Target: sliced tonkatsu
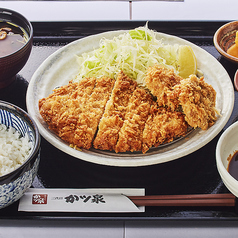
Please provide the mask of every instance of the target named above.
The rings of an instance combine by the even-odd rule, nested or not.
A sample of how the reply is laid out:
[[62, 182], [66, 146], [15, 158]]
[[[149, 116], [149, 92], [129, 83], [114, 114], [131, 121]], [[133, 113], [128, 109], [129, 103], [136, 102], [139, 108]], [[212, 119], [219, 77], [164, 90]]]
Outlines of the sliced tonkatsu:
[[115, 84], [110, 98], [106, 105], [104, 113], [100, 121], [98, 131], [95, 139], [93, 143], [94, 148], [104, 150], [114, 150], [117, 142], [120, 130], [124, 122], [126, 112], [129, 101], [135, 89], [136, 89], [137, 83], [131, 79], [122, 72], [120, 72], [118, 76]]
[[69, 85], [61, 87], [55, 90], [49, 97], [41, 99], [39, 102], [39, 110], [41, 115], [51, 129], [62, 139], [67, 142], [72, 146], [75, 146], [81, 148], [89, 149], [90, 147], [100, 119], [104, 111], [105, 105], [109, 98], [115, 81], [112, 79], [103, 77], [102, 79], [88, 78], [84, 79], [78, 83], [74, 83], [70, 82]]
[[152, 97], [146, 90], [140, 88], [136, 88], [129, 102], [123, 125], [119, 133], [119, 138], [115, 148], [115, 152], [124, 152], [129, 151], [133, 152], [142, 150], [142, 144], [143, 132], [146, 120], [147, 120], [152, 102], [153, 102]]

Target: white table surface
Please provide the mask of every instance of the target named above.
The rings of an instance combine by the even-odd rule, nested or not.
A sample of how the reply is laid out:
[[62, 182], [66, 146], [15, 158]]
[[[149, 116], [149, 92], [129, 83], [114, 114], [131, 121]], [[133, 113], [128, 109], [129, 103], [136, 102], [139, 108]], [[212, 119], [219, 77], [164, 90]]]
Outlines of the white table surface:
[[[118, 21], [131, 20], [237, 20], [238, 16], [237, 12], [238, 4], [238, 0], [184, 0], [183, 2], [169, 1], [132, 1], [130, 4], [129, 1], [70, 1], [66, 2], [62, 1], [0, 1], [0, 7], [16, 10], [24, 15], [31, 21], [90, 21], [99, 20], [103, 21], [112, 20]], [[131, 238], [180, 237], [184, 238], [199, 237], [214, 237], [219, 238], [221, 237], [238, 238], [238, 221], [225, 221], [223, 220], [214, 222], [201, 220], [195, 221], [72, 221], [44, 221], [40, 220], [36, 221], [26, 220], [0, 220], [0, 238], [21, 237], [27, 238], [50, 237], [64, 238], [67, 237], [72, 238], [76, 237], [91, 238], [107, 237], [120, 238]], [[22, 72], [28, 70], [27, 65], [23, 68]]]
[[132, 19], [135, 20], [181, 20], [192, 20], [190, 21], [199, 20], [237, 20], [238, 16], [237, 12], [238, 2], [237, 0], [185, 0], [184, 2], [150, 1], [136, 1], [132, 3]]
[[118, 21], [129, 20], [237, 20], [238, 16], [237, 12], [238, 2], [237, 0], [203, 0], [165, 1], [156, 0], [152, 1], [132, 0], [131, 3], [127, 0], [109, 1], [111, 0], [102, 1], [88, 0], [84, 1], [80, 0], [72, 1], [10, 1], [0, 1], [0, 7], [12, 9], [21, 13], [31, 21], [92, 21], [99, 20], [103, 21], [112, 20]]

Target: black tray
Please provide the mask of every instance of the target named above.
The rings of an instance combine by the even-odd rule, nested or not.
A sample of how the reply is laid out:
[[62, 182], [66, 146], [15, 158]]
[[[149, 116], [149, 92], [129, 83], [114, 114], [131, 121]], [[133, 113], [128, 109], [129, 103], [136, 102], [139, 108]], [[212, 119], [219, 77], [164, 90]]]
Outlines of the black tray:
[[[221, 193], [229, 193], [222, 181], [217, 171], [215, 157], [215, 150], [217, 142], [222, 132], [231, 124], [236, 121], [238, 114], [238, 102], [235, 100], [234, 110], [230, 119], [227, 124], [219, 134], [212, 141], [202, 148], [195, 152], [189, 155], [171, 162], [155, 165], [131, 168], [132, 167], [120, 167], [106, 166], [90, 163], [70, 156], [62, 152], [54, 147], [42, 138], [41, 147], [41, 160], [39, 170], [37, 177], [34, 181], [32, 187], [39, 188], [132, 188], [145, 188], [146, 195], [175, 194], [198, 194]], [[34, 44], [31, 56], [23, 71], [18, 74], [15, 82], [7, 88], [0, 91], [0, 99], [13, 103], [26, 110], [25, 96], [28, 84], [35, 69], [42, 63], [43, 59], [56, 50], [74, 40], [90, 35], [106, 31], [122, 29], [131, 29], [136, 27], [145, 25], [145, 22], [124, 21], [120, 22], [57, 22], [45, 23], [33, 22], [34, 34]], [[216, 220], [238, 220], [238, 214], [235, 207], [147, 207], [145, 213], [115, 213], [111, 214], [105, 213], [34, 213], [18, 212], [18, 201], [10, 206], [0, 210], [0, 219], [68, 219], [91, 220], [164, 220], [168, 219], [199, 220], [203, 219]], [[149, 22], [149, 28], [161, 32], [175, 35], [190, 41], [203, 48], [215, 57], [225, 68], [229, 72], [232, 82], [237, 66], [220, 56], [213, 44], [213, 36], [215, 31], [226, 22]], [[237, 100], [238, 92], [235, 92], [235, 96]]]

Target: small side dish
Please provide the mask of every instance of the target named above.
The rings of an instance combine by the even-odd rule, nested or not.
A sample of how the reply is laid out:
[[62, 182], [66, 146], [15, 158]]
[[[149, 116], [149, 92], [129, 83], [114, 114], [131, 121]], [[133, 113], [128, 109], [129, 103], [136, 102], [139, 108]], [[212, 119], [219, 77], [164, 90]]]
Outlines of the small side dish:
[[231, 21], [233, 22], [229, 22], [221, 26], [215, 33], [213, 38], [214, 44], [218, 52], [224, 57], [230, 61], [236, 63], [238, 63], [238, 51], [236, 46], [237, 38], [236, 40], [238, 28], [238, 21]]
[[238, 91], [238, 69], [235, 73], [234, 78], [234, 85], [236, 90]]
[[29, 20], [27, 20], [24, 16], [19, 13], [9, 9], [0, 8], [0, 70], [0, 89], [4, 88], [10, 85], [15, 79], [17, 74], [23, 67], [26, 63], [29, 57], [32, 48], [33, 40], [33, 28]]
[[24, 29], [17, 25], [9, 22], [0, 22], [0, 57], [3, 57], [15, 52], [16, 51], [20, 49], [20, 48], [24, 46], [28, 39], [28, 36]]
[[231, 46], [228, 48], [227, 53], [230, 54], [230, 55], [235, 57], [238, 58], [238, 31], [236, 31], [235, 43]]
[[228, 165], [227, 170], [237, 181], [238, 179], [238, 150], [237, 150], [232, 154], [230, 154], [227, 160], [228, 160]]
[[237, 161], [234, 161], [237, 159], [238, 143], [237, 144], [238, 138], [238, 123], [237, 121], [232, 124], [223, 132], [218, 141], [216, 148], [216, 162], [218, 171], [221, 177], [223, 182], [225, 185], [230, 191], [232, 193], [237, 197], [238, 197], [238, 187], [237, 166]]

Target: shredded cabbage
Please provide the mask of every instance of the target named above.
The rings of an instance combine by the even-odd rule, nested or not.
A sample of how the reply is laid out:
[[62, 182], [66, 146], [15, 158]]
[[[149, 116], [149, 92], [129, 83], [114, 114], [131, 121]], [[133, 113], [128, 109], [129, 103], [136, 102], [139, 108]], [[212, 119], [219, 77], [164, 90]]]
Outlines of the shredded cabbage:
[[166, 45], [160, 40], [156, 39], [155, 31], [148, 29], [147, 25], [145, 26], [134, 29], [111, 39], [101, 39], [99, 48], [89, 52], [85, 53], [78, 57], [79, 68], [79, 72], [74, 81], [78, 81], [85, 77], [100, 77], [105, 76], [115, 78], [119, 71], [122, 71], [140, 84], [144, 85], [144, 80], [147, 68], [158, 63], [172, 67], [176, 70], [177, 68], [176, 62], [177, 56], [178, 45]]

